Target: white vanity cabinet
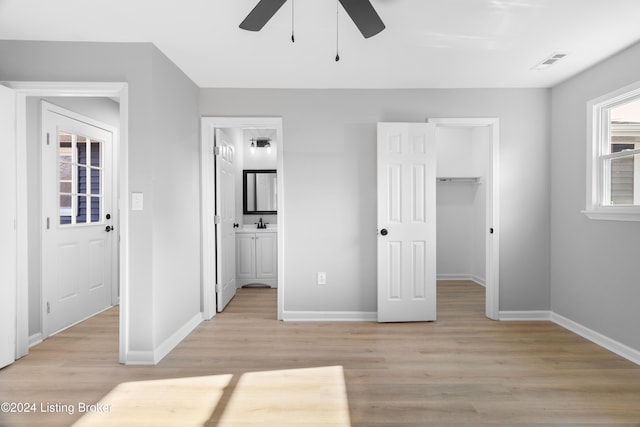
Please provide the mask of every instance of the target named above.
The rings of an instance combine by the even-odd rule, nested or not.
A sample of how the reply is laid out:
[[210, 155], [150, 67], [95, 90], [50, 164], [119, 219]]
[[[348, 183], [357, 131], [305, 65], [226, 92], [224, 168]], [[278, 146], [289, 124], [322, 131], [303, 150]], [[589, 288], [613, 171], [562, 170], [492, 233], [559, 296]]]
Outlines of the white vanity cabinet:
[[248, 284], [266, 284], [273, 288], [277, 287], [277, 232], [266, 230], [241, 230], [236, 232], [236, 279], [237, 287], [241, 287]]

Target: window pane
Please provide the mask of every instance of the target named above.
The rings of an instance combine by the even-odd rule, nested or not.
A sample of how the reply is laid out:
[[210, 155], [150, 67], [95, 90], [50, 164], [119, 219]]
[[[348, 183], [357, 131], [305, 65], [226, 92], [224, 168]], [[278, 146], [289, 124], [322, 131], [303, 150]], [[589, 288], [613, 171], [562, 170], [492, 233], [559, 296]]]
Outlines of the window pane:
[[58, 136], [59, 146], [59, 162], [65, 162], [72, 163], [72, 136], [69, 132], [60, 131]]
[[610, 196], [610, 205], [634, 205], [634, 179], [636, 164], [635, 156], [631, 156], [607, 160], [606, 171], [607, 169], [608, 177]]
[[72, 200], [72, 195], [60, 195], [59, 200], [59, 206], [60, 224], [71, 224]]
[[101, 204], [101, 198], [99, 197], [91, 197], [91, 222], [93, 223], [100, 222], [101, 218], [101, 212], [100, 208]]
[[61, 181], [60, 184], [60, 188], [59, 186], [60, 193], [71, 193], [72, 191], [72, 186], [71, 182], [67, 182]]
[[97, 167], [101, 166], [101, 159], [102, 155], [101, 150], [101, 144], [100, 142], [95, 140], [91, 140], [91, 165]]
[[77, 171], [78, 169], [78, 175], [77, 177], [78, 181], [77, 188], [77, 192], [81, 194], [86, 194], [87, 192], [87, 168], [83, 166], [78, 166]]
[[101, 175], [102, 171], [100, 169], [96, 169], [92, 168], [91, 170], [90, 168], [91, 174], [91, 194], [100, 194], [101, 186]]
[[84, 165], [88, 164], [87, 163], [87, 140], [86, 138], [81, 136], [77, 136], [77, 141], [76, 143], [78, 155], [78, 163]]
[[80, 224], [82, 223], [86, 223], [87, 221], [87, 197], [85, 196], [79, 196], [77, 197], [78, 203], [77, 214], [76, 219], [76, 223]]
[[632, 101], [615, 107], [609, 110], [610, 124], [610, 130], [609, 153], [621, 152], [625, 150], [631, 150], [640, 148], [640, 99], [636, 99]]
[[72, 165], [69, 163], [60, 163], [59, 166], [59, 177], [61, 181], [71, 181], [72, 179]]

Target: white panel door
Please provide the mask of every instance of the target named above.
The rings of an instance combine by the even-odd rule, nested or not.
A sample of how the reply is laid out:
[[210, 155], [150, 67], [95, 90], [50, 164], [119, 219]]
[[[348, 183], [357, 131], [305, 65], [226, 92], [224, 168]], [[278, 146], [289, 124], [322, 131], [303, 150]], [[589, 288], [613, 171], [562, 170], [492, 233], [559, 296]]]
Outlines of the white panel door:
[[43, 300], [45, 316], [43, 323], [45, 337], [85, 319], [111, 306], [113, 286], [113, 246], [117, 237], [113, 227], [115, 223], [112, 190], [112, 158], [113, 132], [106, 127], [102, 128], [92, 120], [56, 106], [43, 102], [42, 110], [43, 128], [42, 173], [43, 245], [42, 274]]
[[216, 214], [220, 219], [216, 227], [217, 253], [217, 284], [216, 288], [217, 310], [220, 313], [236, 294], [235, 237], [235, 181], [234, 146], [229, 136], [220, 129], [216, 129], [216, 136], [215, 140], [216, 148]]
[[15, 225], [16, 213], [16, 96], [14, 91], [0, 85], [0, 150], [2, 154], [0, 158], [0, 199], [2, 206], [0, 212], [0, 368], [9, 364], [15, 360], [16, 348], [16, 279], [16, 229]]
[[436, 227], [435, 172], [436, 160], [435, 125], [424, 123], [378, 123], [377, 161], [378, 229], [378, 322], [431, 321], [436, 319]]

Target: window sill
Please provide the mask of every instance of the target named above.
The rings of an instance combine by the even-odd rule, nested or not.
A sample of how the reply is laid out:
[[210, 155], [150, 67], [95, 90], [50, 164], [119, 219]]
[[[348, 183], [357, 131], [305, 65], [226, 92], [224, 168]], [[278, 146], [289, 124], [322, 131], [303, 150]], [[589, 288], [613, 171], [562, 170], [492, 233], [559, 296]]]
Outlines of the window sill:
[[590, 219], [595, 220], [629, 221], [640, 221], [640, 207], [618, 207], [616, 208], [606, 208], [585, 210], [581, 212]]

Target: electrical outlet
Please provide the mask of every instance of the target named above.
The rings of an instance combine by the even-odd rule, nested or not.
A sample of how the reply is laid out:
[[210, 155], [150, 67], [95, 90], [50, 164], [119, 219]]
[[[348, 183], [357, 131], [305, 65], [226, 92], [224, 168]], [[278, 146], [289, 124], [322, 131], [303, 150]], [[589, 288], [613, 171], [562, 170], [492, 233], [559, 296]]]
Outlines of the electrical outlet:
[[326, 283], [326, 272], [318, 272], [317, 275], [317, 284], [320, 285], [325, 285]]

